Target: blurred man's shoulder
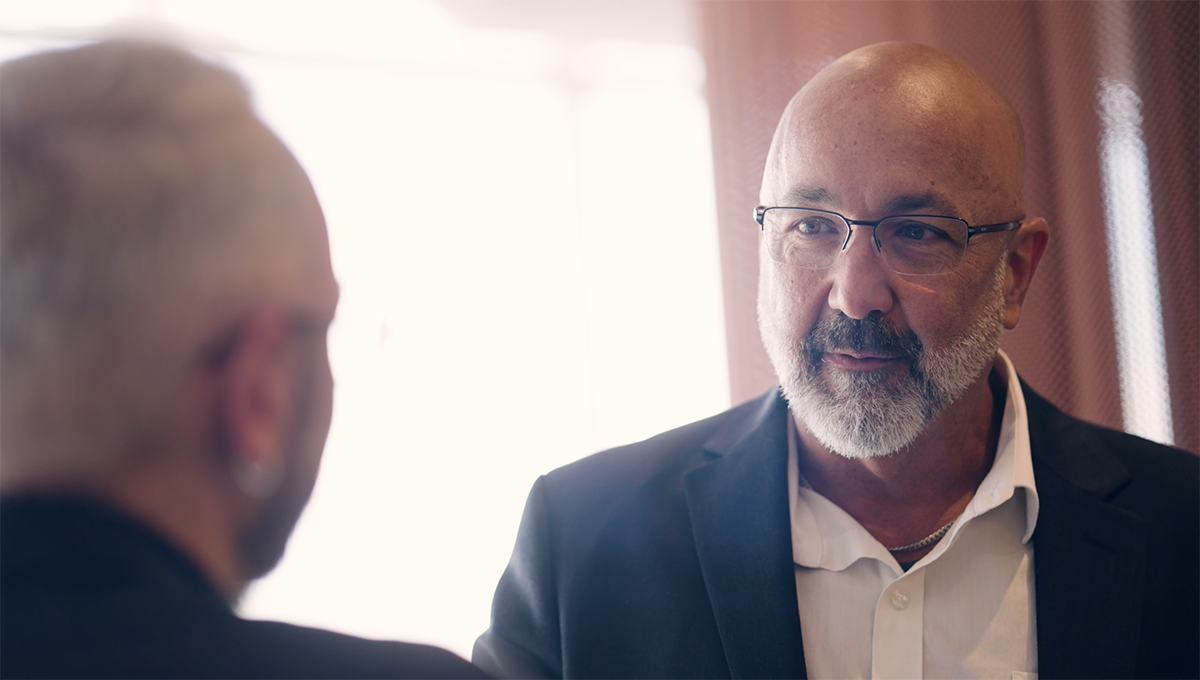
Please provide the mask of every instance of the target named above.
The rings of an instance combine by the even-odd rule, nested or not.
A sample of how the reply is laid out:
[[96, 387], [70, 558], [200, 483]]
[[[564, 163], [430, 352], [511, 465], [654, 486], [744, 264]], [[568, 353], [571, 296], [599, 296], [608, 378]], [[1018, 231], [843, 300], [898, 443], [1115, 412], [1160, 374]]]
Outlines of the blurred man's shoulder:
[[261, 676], [287, 677], [465, 678], [484, 678], [489, 677], [470, 663], [447, 650], [429, 645], [393, 641], [371, 640], [320, 629], [303, 627], [279, 622], [238, 620], [235, 632], [243, 635], [243, 646], [256, 656], [246, 661], [252, 675], [261, 666]]
[[422, 645], [361, 639], [338, 633], [274, 622], [238, 618], [187, 556], [143, 522], [97, 503], [60, 498], [6, 498], [0, 507], [2, 549], [0, 559], [3, 596], [0, 600], [0, 647], [5, 677], [410, 677], [469, 678], [486, 677], [482, 672], [446, 650]]

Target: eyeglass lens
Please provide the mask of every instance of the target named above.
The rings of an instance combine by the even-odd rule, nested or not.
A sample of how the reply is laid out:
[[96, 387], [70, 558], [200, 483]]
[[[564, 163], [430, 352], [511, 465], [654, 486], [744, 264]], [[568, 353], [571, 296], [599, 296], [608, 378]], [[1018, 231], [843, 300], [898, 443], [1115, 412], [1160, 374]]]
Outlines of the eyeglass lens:
[[[961, 263], [968, 239], [967, 223], [954, 218], [919, 216], [898, 216], [884, 219], [874, 229], [874, 237], [878, 248], [888, 266], [899, 274], [926, 275], [953, 272]], [[820, 269], [832, 266], [847, 243], [851, 227], [841, 216], [832, 213], [790, 208], [771, 208], [766, 210], [762, 220], [772, 260], [797, 267]], [[859, 226], [860, 236], [870, 237], [871, 227]]]

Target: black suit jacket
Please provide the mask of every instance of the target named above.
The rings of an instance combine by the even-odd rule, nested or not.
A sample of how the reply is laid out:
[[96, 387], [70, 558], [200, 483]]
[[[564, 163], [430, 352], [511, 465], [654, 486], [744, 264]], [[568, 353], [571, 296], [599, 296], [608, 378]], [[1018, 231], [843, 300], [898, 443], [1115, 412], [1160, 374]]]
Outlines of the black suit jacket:
[[435, 678], [486, 678], [481, 671], [448, 651], [428, 646], [366, 640], [330, 632], [273, 622], [243, 620], [235, 616], [192, 562], [149, 529], [115, 512], [79, 502], [28, 498], [0, 503], [0, 673], [5, 677], [104, 677]]
[[[496, 590], [490, 628], [475, 645], [474, 661], [487, 671], [509, 677], [806, 677], [791, 546], [786, 477], [786, 405], [776, 389], [719, 415], [641, 442], [588, 457], [538, 479], [529, 497], [513, 556]], [[1196, 677], [1198, 672], [1200, 463], [1194, 455], [1070, 418], [1025, 387], [1035, 477], [1041, 505], [1034, 540], [1039, 677]]]

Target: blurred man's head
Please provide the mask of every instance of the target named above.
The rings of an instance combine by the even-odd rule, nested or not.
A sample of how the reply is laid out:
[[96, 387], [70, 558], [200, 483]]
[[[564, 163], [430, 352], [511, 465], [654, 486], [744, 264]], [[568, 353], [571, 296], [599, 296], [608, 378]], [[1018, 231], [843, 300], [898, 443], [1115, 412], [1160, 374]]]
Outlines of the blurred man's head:
[[[231, 561], [216, 578], [228, 587], [260, 575], [275, 563], [312, 489], [330, 420], [332, 388], [324, 337], [337, 301], [323, 216], [307, 177], [286, 148], [254, 115], [246, 90], [234, 75], [171, 47], [117, 42], [37, 55], [7, 63], [0, 74], [0, 361], [0, 488], [5, 493], [87, 494], [120, 503], [169, 533], [198, 533], [198, 544], [230, 543]], [[209, 519], [220, 529], [192, 529]]]
[[[907, 446], [947, 407], [988, 374], [1003, 330], [1016, 326], [1028, 281], [1045, 241], [1045, 222], [1024, 219], [1022, 131], [1018, 117], [997, 90], [973, 69], [950, 55], [920, 44], [884, 43], [850, 52], [821, 71], [794, 96], [781, 119], [768, 156], [760, 197], [763, 234], [760, 264], [759, 319], [763, 339], [793, 412], [825, 446], [848, 457], [886, 456]], [[985, 232], [972, 234], [971, 227], [983, 225]]]

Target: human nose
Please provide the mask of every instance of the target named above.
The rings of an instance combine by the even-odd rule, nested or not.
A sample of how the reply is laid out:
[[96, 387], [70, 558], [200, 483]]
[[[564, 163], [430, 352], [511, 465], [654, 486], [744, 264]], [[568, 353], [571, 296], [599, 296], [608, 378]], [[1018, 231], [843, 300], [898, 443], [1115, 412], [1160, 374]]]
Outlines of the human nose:
[[892, 273], [875, 246], [872, 229], [864, 226], [854, 228], [846, 245], [831, 269], [832, 282], [829, 294], [828, 303], [831, 309], [841, 312], [850, 318], [861, 319], [876, 311], [885, 314], [890, 311], [895, 299], [890, 283]]

